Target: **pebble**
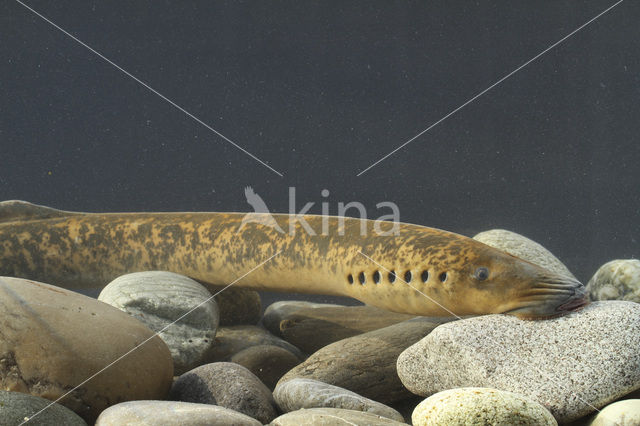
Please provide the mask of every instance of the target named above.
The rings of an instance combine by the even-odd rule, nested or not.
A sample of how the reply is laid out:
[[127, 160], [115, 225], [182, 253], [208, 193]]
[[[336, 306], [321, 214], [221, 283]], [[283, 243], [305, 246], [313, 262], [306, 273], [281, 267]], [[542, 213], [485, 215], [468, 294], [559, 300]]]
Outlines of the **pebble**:
[[499, 229], [495, 229], [479, 233], [473, 237], [476, 240], [525, 260], [543, 267], [548, 270], [559, 274], [575, 278], [566, 266], [548, 250], [538, 243], [526, 237], [511, 231]]
[[305, 302], [301, 301], [282, 301], [271, 304], [266, 310], [262, 321], [265, 327], [274, 334], [291, 343], [306, 353], [312, 353], [334, 342], [366, 332], [378, 329], [410, 319], [413, 315], [401, 314], [387, 311], [371, 306], [346, 306]]
[[[282, 383], [295, 378], [307, 378], [334, 385], [351, 391], [370, 399], [385, 403], [402, 400], [412, 396], [399, 380], [395, 362], [402, 351], [428, 334], [441, 323], [431, 318], [420, 317], [342, 340], [329, 345], [312, 354], [309, 358], [283, 376], [278, 383]], [[451, 319], [442, 319], [439, 321], [448, 321]]]
[[215, 405], [168, 401], [132, 401], [115, 405], [102, 412], [98, 418], [95, 426], [119, 426], [123, 425], [136, 426], [153, 426], [157, 425], [168, 426], [225, 426], [229, 425], [240, 426], [263, 426], [259, 421], [239, 412]]
[[53, 401], [108, 366], [108, 370], [94, 377], [59, 402], [91, 424], [105, 408], [118, 402], [140, 399], [162, 399], [167, 395], [173, 376], [173, 364], [170, 352], [165, 343], [143, 324], [129, 315], [104, 303], [74, 292], [46, 284], [18, 278], [0, 277], [0, 388], [45, 397]]
[[287, 350], [300, 359], [306, 358], [299, 349], [287, 342], [273, 335], [263, 328], [258, 326], [246, 325], [239, 326], [234, 326], [220, 327], [217, 332], [213, 350], [209, 362], [229, 361], [234, 355], [252, 346], [265, 345], [277, 346]]
[[629, 399], [613, 403], [605, 407], [586, 424], [589, 426], [636, 426], [640, 425], [640, 399]]
[[31, 419], [28, 425], [51, 426], [65, 425], [66, 426], [87, 426], [87, 423], [80, 417], [72, 411], [65, 407], [56, 403], [51, 406], [52, 401], [39, 397], [23, 393], [0, 390], [0, 425], [16, 425], [20, 424], [26, 420]]
[[283, 412], [289, 412], [302, 409], [328, 407], [355, 410], [374, 414], [401, 422], [405, 421], [402, 415], [392, 408], [342, 388], [314, 380], [308, 379], [293, 379], [277, 386], [273, 394], [275, 401]]
[[280, 416], [268, 424], [271, 426], [352, 426], [356, 425], [379, 426], [391, 426], [406, 425], [406, 423], [393, 420], [373, 414], [359, 411], [335, 408], [313, 408], [294, 411]]
[[219, 313], [217, 303], [213, 300], [209, 291], [197, 282], [187, 277], [170, 272], [160, 271], [146, 271], [120, 276], [107, 285], [98, 296], [98, 300], [109, 304], [135, 317], [155, 332], [163, 331], [159, 335], [170, 349], [174, 364], [174, 374], [179, 375], [206, 362], [212, 352], [216, 331], [219, 321]]
[[538, 426], [558, 426], [557, 422], [550, 412], [537, 402], [518, 394], [487, 388], [477, 388], [471, 387], [446, 390], [433, 395], [421, 402], [415, 409], [412, 415], [412, 425], [417, 426], [432, 426], [503, 425]]
[[302, 360], [289, 351], [278, 346], [270, 345], [257, 345], [245, 349], [233, 355], [230, 359], [230, 361], [243, 366], [257, 376], [270, 390], [274, 389], [279, 379], [286, 373], [301, 362]]
[[559, 318], [540, 321], [525, 321], [509, 315], [490, 315], [462, 320], [440, 326], [428, 336], [402, 353], [398, 359], [398, 373], [404, 385], [415, 394], [426, 396], [448, 389], [462, 387], [489, 387], [513, 392], [530, 397], [545, 406], [560, 423], [568, 422], [589, 414], [595, 408], [601, 407], [640, 387], [640, 304], [620, 301], [595, 302], [581, 310]]
[[276, 406], [270, 390], [251, 372], [238, 364], [226, 362], [218, 362], [204, 365], [183, 374], [173, 384], [170, 394], [170, 399], [179, 401], [218, 405], [233, 410], [243, 413], [258, 420], [264, 424], [269, 422], [276, 417]]
[[588, 283], [587, 290], [591, 300], [625, 300], [640, 303], [640, 260], [636, 259], [620, 259], [611, 261], [601, 266]]
[[220, 326], [251, 325], [255, 325], [260, 321], [262, 314], [262, 306], [260, 296], [257, 291], [247, 289], [231, 287], [224, 289], [224, 287], [205, 285], [214, 296], [214, 299], [218, 304], [220, 311]]

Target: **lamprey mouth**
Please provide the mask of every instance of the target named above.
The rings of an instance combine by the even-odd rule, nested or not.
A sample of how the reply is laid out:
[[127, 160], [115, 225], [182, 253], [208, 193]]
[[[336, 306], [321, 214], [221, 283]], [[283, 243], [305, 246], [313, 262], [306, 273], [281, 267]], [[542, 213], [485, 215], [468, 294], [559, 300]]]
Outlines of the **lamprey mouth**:
[[582, 283], [571, 277], [559, 276], [548, 277], [544, 276], [531, 288], [521, 294], [517, 306], [504, 312], [504, 313], [514, 315], [522, 319], [546, 319], [559, 317], [580, 309], [587, 305], [589, 301], [585, 287]]

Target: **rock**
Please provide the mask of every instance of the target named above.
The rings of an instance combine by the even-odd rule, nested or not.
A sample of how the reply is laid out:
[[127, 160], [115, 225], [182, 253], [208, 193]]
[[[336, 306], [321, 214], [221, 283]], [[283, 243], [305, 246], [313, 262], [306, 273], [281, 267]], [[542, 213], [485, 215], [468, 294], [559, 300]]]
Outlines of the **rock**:
[[118, 402], [139, 399], [162, 399], [167, 395], [173, 376], [173, 364], [169, 350], [164, 342], [138, 320], [115, 308], [91, 298], [58, 287], [23, 279], [0, 277], [0, 388], [44, 397], [54, 400], [70, 392], [60, 403], [78, 414], [89, 423], [93, 422], [102, 410]]
[[102, 412], [98, 418], [95, 426], [119, 426], [123, 425], [148, 426], [160, 425], [165, 426], [199, 426], [203, 425], [214, 426], [225, 426], [229, 425], [240, 426], [262, 426], [261, 422], [239, 412], [215, 405], [168, 401], [133, 401], [118, 404], [111, 407]]
[[[396, 359], [402, 351], [428, 334], [441, 323], [429, 318], [416, 318], [404, 322], [339, 341], [319, 350], [302, 363], [283, 376], [278, 383], [282, 383], [295, 378], [307, 378], [334, 385], [349, 390], [365, 397], [384, 403], [389, 403], [410, 397], [411, 395], [399, 380], [396, 369]], [[449, 321], [448, 318], [440, 321]]]
[[634, 259], [622, 259], [611, 261], [601, 266], [595, 274], [587, 284], [587, 290], [591, 300], [625, 300], [640, 303], [640, 260]]
[[228, 287], [214, 286], [202, 283], [214, 295], [214, 299], [217, 303], [220, 311], [220, 326], [251, 325], [255, 325], [260, 321], [262, 312], [262, 306], [259, 293], [253, 290], [233, 287]]
[[277, 386], [273, 395], [276, 402], [283, 412], [289, 412], [302, 409], [327, 407], [328, 408], [337, 408], [360, 411], [374, 414], [401, 422], [405, 421], [402, 415], [392, 408], [342, 388], [314, 380], [308, 379], [293, 379]]
[[356, 425], [379, 426], [392, 426], [405, 425], [407, 424], [373, 414], [360, 411], [334, 408], [310, 408], [291, 412], [280, 416], [271, 422], [269, 426], [352, 426]]
[[214, 346], [209, 362], [229, 361], [233, 355], [249, 347], [261, 345], [268, 345], [277, 346], [287, 350], [300, 359], [306, 358], [299, 349], [287, 342], [269, 333], [266, 329], [256, 326], [246, 326], [236, 326], [220, 327], [216, 335]]
[[270, 390], [274, 389], [277, 382], [283, 375], [301, 362], [302, 360], [289, 351], [280, 347], [272, 345], [259, 345], [249, 347], [235, 354], [231, 357], [230, 361], [243, 366], [257, 376]]
[[425, 396], [448, 389], [460, 387], [489, 387], [526, 395], [544, 405], [560, 423], [570, 422], [640, 387], [640, 303], [610, 301], [593, 303], [582, 310], [559, 318], [539, 321], [525, 321], [509, 315], [490, 315], [458, 321], [440, 326], [428, 336], [402, 353], [398, 359], [398, 373], [404, 385], [414, 393]]
[[170, 394], [170, 399], [181, 401], [217, 405], [243, 413], [266, 424], [277, 416], [275, 402], [269, 389], [253, 374], [245, 368], [237, 364], [225, 362], [220, 362], [204, 365], [181, 375], [173, 384]]
[[0, 425], [18, 425], [29, 419], [28, 425], [53, 426], [63, 425], [74, 426], [87, 426], [86, 422], [74, 412], [63, 406], [51, 401], [47, 399], [23, 393], [0, 390]]
[[417, 426], [437, 426], [498, 425], [545, 426], [557, 426], [557, 422], [548, 410], [538, 403], [524, 396], [509, 392], [486, 388], [458, 388], [437, 393], [424, 400], [415, 409], [412, 416], [412, 425]]
[[603, 408], [592, 420], [586, 424], [589, 426], [635, 426], [640, 425], [640, 399], [627, 399], [629, 400], [618, 401]]
[[549, 251], [540, 244], [521, 235], [511, 231], [499, 229], [495, 229], [479, 233], [473, 237], [476, 240], [543, 267], [548, 270], [559, 274], [575, 278], [565, 265]]
[[123, 275], [115, 279], [102, 290], [98, 299], [128, 313], [142, 322], [155, 332], [161, 332], [159, 335], [170, 349], [173, 358], [175, 374], [179, 375], [206, 362], [212, 351], [219, 320], [218, 306], [207, 289], [197, 282], [187, 277], [175, 273], [160, 271], [148, 271]]
[[283, 301], [274, 303], [266, 309], [263, 319], [263, 323], [268, 330], [307, 353], [312, 353], [330, 344], [343, 339], [398, 323], [412, 318], [414, 316], [386, 311], [372, 306], [345, 306], [297, 301]]

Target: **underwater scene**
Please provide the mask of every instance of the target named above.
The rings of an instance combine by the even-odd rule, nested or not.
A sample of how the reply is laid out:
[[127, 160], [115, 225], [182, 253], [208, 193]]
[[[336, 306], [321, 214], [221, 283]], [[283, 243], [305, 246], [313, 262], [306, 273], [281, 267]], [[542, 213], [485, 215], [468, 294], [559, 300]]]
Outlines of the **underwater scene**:
[[629, 1], [316, 1], [108, 2], [7, 0], [0, 9], [0, 425], [519, 425], [640, 425], [640, 28], [640, 3]]

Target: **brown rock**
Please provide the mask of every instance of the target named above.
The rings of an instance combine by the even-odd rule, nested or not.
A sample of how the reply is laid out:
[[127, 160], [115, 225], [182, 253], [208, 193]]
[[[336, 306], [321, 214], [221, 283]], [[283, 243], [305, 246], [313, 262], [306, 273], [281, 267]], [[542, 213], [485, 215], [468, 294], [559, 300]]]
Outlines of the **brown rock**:
[[276, 384], [281, 377], [302, 361], [288, 350], [274, 345], [259, 345], [247, 348], [237, 353], [231, 357], [230, 361], [242, 365], [258, 377], [270, 390], [274, 389]]
[[262, 309], [261, 299], [258, 292], [253, 290], [231, 287], [224, 289], [224, 287], [214, 286], [200, 281], [212, 294], [219, 307], [219, 326], [247, 325], [255, 325], [260, 321]]
[[396, 371], [396, 361], [401, 352], [430, 333], [434, 328], [451, 319], [427, 318], [420, 317], [336, 342], [317, 351], [301, 364], [291, 370], [280, 379], [279, 384], [294, 378], [309, 378], [344, 388], [379, 402], [389, 403], [413, 396], [401, 383]]
[[280, 347], [287, 350], [302, 360], [304, 356], [299, 349], [280, 338], [273, 335], [263, 328], [256, 326], [245, 325], [243, 326], [233, 326], [221, 327], [217, 330], [215, 341], [209, 362], [229, 361], [233, 355], [249, 347], [260, 345], [272, 345]]
[[266, 309], [263, 319], [263, 323], [271, 332], [289, 342], [304, 352], [312, 353], [330, 344], [343, 339], [382, 328], [413, 318], [413, 315], [401, 314], [387, 311], [371, 306], [345, 306], [294, 301], [275, 302]]
[[173, 362], [169, 350], [164, 342], [138, 320], [119, 310], [96, 300], [55, 286], [18, 278], [0, 277], [0, 387], [6, 390], [22, 392], [54, 400], [72, 391], [58, 402], [74, 411], [91, 424], [102, 410], [118, 402], [141, 399], [163, 399], [167, 394], [173, 377]]

